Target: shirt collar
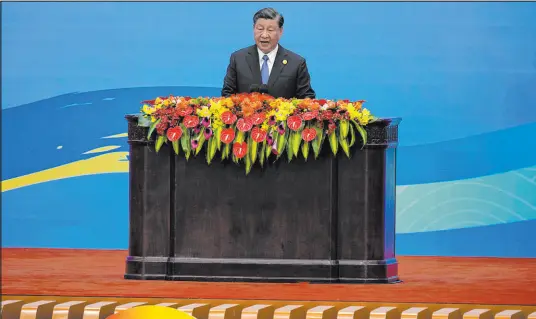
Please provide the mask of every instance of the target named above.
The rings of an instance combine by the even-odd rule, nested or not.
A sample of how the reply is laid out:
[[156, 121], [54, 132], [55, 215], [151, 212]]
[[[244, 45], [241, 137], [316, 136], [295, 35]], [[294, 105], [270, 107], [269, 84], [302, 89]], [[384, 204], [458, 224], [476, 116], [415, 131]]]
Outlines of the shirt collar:
[[264, 53], [257, 47], [258, 52], [259, 56], [259, 59], [262, 60], [262, 58], [265, 54], [266, 55], [269, 57], [269, 61], [272, 62], [276, 61], [275, 60], [275, 57], [278, 51], [279, 47], [279, 45], [275, 45], [277, 46], [270, 52], [266, 54]]

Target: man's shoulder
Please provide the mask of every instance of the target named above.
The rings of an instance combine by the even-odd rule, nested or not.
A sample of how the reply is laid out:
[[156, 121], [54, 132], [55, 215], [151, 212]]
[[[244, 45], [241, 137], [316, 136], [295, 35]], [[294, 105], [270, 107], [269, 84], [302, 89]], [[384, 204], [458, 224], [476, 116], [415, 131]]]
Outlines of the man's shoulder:
[[291, 58], [300, 60], [304, 60], [304, 57], [293, 51], [286, 48], [281, 47], [284, 51], [284, 52], [287, 56]]
[[231, 56], [241, 56], [247, 54], [252, 50], [256, 49], [255, 48], [255, 46], [249, 46], [237, 50], [233, 52], [232, 52]]
[[305, 60], [305, 58], [299, 54], [295, 52], [288, 49], [284, 48], [286, 54], [290, 59], [295, 60], [301, 62]]

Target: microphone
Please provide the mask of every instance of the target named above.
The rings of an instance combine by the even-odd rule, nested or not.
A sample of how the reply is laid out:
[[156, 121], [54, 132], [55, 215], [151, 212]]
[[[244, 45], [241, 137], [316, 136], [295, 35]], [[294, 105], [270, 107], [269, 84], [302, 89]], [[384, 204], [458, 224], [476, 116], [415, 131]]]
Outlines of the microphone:
[[268, 94], [269, 90], [268, 89], [268, 85], [264, 84], [263, 84], [259, 86], [259, 92], [261, 93]]
[[251, 84], [253, 85], [250, 85], [249, 90], [250, 93], [255, 92], [259, 92], [259, 85], [255, 84]]

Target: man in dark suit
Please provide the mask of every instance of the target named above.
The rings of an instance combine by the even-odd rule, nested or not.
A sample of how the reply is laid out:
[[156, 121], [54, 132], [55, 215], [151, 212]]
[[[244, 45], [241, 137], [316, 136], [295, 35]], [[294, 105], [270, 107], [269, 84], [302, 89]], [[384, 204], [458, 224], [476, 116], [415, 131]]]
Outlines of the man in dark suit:
[[236, 93], [249, 92], [255, 87], [263, 86], [271, 96], [287, 98], [315, 98], [315, 91], [311, 88], [310, 78], [305, 59], [297, 54], [279, 45], [279, 40], [283, 32], [284, 17], [272, 8], [265, 8], [257, 12], [253, 17], [254, 39], [256, 44], [232, 53], [223, 84], [222, 96], [229, 96]]

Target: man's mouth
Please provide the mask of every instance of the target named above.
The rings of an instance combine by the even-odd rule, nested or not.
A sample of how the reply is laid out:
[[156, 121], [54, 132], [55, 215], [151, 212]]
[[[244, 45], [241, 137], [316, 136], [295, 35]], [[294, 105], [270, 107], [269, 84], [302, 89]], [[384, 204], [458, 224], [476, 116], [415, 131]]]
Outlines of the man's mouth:
[[260, 43], [264, 45], [266, 45], [270, 43], [269, 41], [265, 41], [261, 40]]

